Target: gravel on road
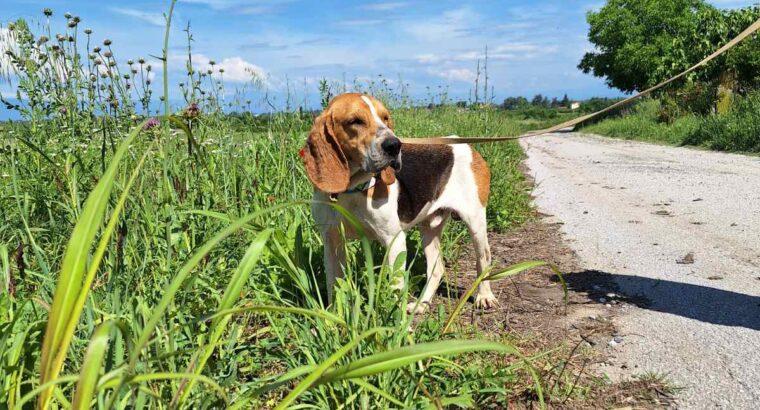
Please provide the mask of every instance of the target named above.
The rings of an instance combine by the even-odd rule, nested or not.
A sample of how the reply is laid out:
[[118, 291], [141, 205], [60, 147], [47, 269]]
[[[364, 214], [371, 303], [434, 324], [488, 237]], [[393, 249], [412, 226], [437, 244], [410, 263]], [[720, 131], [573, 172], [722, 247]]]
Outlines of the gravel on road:
[[570, 245], [579, 255], [585, 271], [570, 274], [569, 282], [577, 275], [602, 275], [612, 280], [622, 298], [628, 302], [617, 319], [618, 337], [610, 345], [614, 359], [604, 370], [614, 380], [650, 372], [665, 375], [683, 389], [679, 395], [678, 408], [756, 409], [760, 404], [760, 158], [619, 140], [575, 133], [563, 133], [520, 140], [527, 153], [526, 164], [536, 182], [534, 194], [537, 208], [560, 224]]

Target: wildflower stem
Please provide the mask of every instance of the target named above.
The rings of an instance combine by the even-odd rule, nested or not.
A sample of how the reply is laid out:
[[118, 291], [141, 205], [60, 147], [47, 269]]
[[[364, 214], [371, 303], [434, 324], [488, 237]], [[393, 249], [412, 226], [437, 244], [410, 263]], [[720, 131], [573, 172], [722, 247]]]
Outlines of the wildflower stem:
[[166, 28], [164, 41], [163, 56], [163, 74], [164, 96], [164, 116], [170, 116], [169, 108], [168, 87], [168, 45], [170, 33], [173, 11], [177, 0], [172, 0], [168, 14], [166, 16]]

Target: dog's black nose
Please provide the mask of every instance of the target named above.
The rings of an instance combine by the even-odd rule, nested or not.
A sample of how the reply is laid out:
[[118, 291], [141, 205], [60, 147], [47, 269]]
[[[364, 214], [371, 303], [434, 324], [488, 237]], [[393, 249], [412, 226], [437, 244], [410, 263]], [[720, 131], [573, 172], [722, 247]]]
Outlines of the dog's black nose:
[[401, 146], [401, 141], [395, 137], [391, 137], [382, 142], [381, 146], [384, 151], [388, 154], [392, 156], [396, 156], [400, 152]]

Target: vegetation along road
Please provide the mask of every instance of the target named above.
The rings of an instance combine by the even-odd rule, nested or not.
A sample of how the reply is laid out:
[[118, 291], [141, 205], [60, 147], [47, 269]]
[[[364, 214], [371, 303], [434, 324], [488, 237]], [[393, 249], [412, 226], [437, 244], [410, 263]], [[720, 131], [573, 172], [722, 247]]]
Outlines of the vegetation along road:
[[760, 357], [756, 354], [760, 341], [760, 222], [760, 158], [656, 145], [571, 133], [522, 140], [528, 156], [527, 164], [537, 183], [535, 191], [537, 208], [563, 224], [563, 231], [588, 271], [576, 275], [598, 275], [602, 284], [606, 278], [616, 291], [608, 297], [620, 299], [625, 307], [617, 321], [619, 338], [612, 344], [612, 365], [601, 369], [614, 379], [647, 371], [662, 374], [684, 389], [679, 396], [679, 408], [754, 408], [760, 400]]

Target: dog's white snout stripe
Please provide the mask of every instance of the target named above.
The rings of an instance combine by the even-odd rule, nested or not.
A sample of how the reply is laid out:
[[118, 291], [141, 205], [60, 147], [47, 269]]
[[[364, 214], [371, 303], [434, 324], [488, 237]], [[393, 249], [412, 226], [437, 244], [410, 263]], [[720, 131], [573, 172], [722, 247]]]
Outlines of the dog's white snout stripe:
[[377, 126], [382, 128], [386, 128], [386, 124], [381, 120], [375, 108], [370, 99], [366, 96], [361, 96], [361, 98], [368, 106], [374, 119], [375, 119]]

